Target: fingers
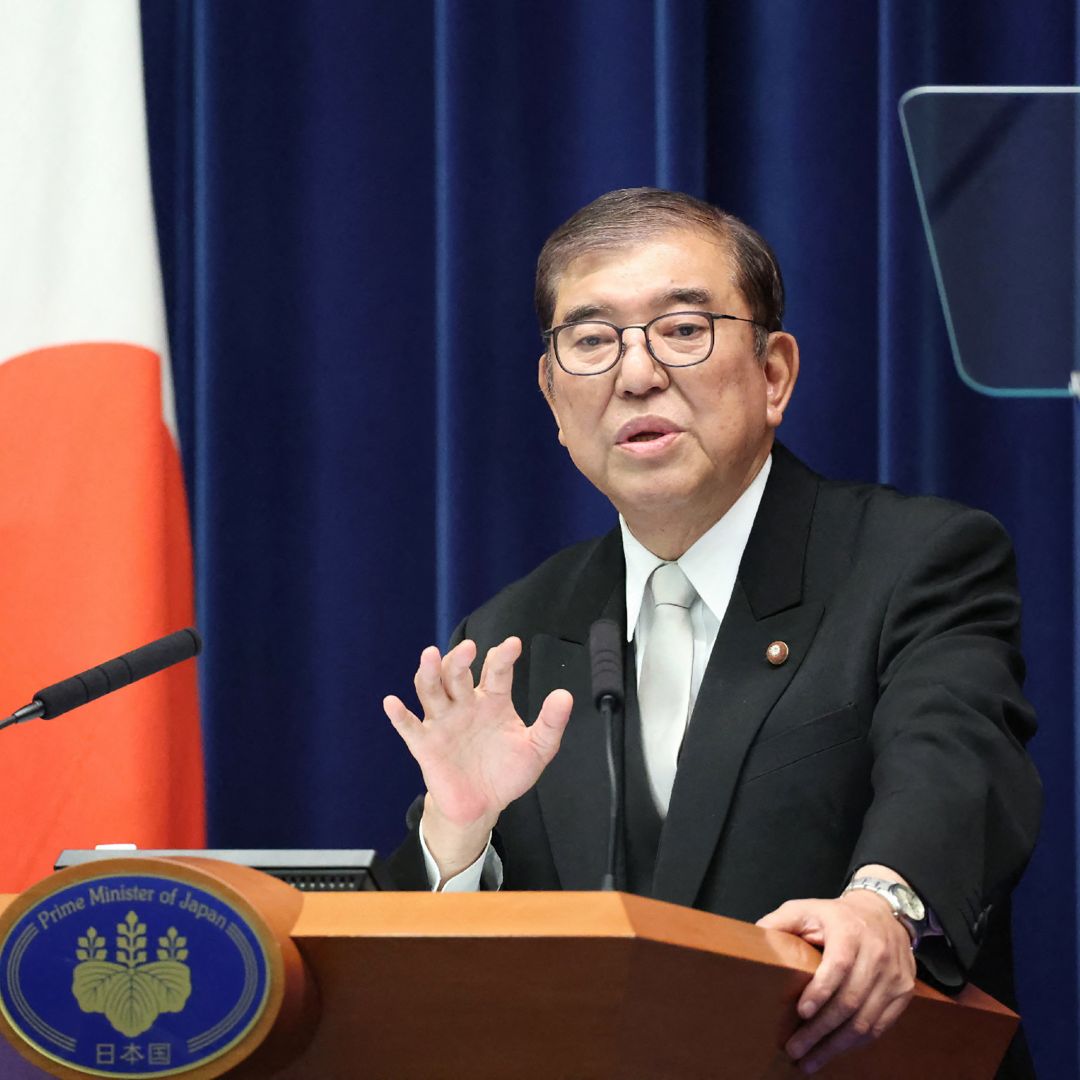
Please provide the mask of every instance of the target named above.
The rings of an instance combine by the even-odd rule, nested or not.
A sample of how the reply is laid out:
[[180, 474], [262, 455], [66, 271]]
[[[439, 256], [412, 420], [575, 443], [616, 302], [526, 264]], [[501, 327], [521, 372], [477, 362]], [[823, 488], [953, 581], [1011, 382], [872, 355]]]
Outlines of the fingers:
[[472, 689], [472, 679], [469, 668], [475, 656], [476, 647], [474, 642], [466, 640], [460, 643], [443, 658], [435, 646], [429, 646], [423, 650], [414, 680], [415, 689], [426, 716], [434, 715], [446, 710], [454, 700], [459, 700]]
[[[838, 992], [849, 979], [858, 955], [858, 942], [854, 933], [845, 927], [834, 931], [830, 938], [822, 961], [800, 998], [797, 1007], [798, 1015], [806, 1021], [816, 1017], [826, 1003], [834, 1002]], [[820, 1016], [817, 1022], [822, 1035], [832, 1028], [826, 1022], [823, 1026]]]
[[756, 925], [761, 928], [779, 930], [795, 934], [812, 944], [819, 946], [823, 944], [823, 930], [820, 917], [814, 905], [820, 902], [812, 900], [787, 901], [778, 908], [757, 920]]
[[[856, 1010], [843, 1022], [817, 1042], [808, 1053], [804, 1053], [799, 1061], [800, 1069], [809, 1074], [816, 1072], [832, 1059], [838, 1055], [867, 1044], [878, 1038], [898, 1020], [911, 999], [911, 992], [898, 992], [892, 997], [879, 983], [868, 996], [862, 1006]], [[793, 1057], [799, 1059], [799, 1054], [792, 1053]]]
[[476, 644], [470, 640], [464, 640], [457, 645], [443, 658], [441, 666], [441, 681], [447, 697], [452, 701], [463, 701], [474, 691], [474, 685], [471, 670], [471, 666], [476, 656]]
[[412, 753], [423, 732], [423, 726], [419, 718], [407, 708], [400, 698], [393, 695], [389, 695], [383, 699], [384, 711], [393, 726]]
[[418, 667], [413, 680], [417, 695], [426, 714], [446, 707], [449, 701], [442, 683], [442, 659], [438, 649], [434, 646], [429, 646], [422, 651]]
[[509, 696], [511, 692], [514, 666], [521, 653], [522, 643], [518, 637], [507, 637], [503, 642], [489, 650], [485, 658], [478, 686], [490, 695]]
[[512, 685], [514, 665], [521, 653], [521, 641], [516, 637], [510, 637], [489, 651], [485, 659], [479, 683], [474, 685], [471, 669], [478, 651], [475, 642], [469, 639], [463, 640], [443, 657], [434, 645], [423, 650], [414, 679], [414, 686], [426, 720], [441, 715], [454, 705], [470, 702], [476, 689], [483, 690], [488, 697], [504, 696], [509, 699]]
[[546, 697], [536, 720], [529, 730], [530, 739], [534, 748], [546, 766], [553, 758], [558, 750], [573, 707], [573, 696], [566, 690], [558, 689], [553, 691]]
[[[807, 1055], [811, 1050], [820, 1049], [819, 1044], [867, 1006], [867, 996], [873, 988], [872, 982], [867, 980], [865, 970], [857, 970], [855, 955], [845, 955], [843, 959], [830, 966], [831, 970], [820, 986], [830, 988], [821, 1008], [819, 993], [808, 998], [805, 991], [797, 1010], [802, 1017], [812, 1017], [798, 1029], [789, 1041], [786, 1048], [790, 1056], [797, 1060]], [[824, 960], [821, 967], [826, 967]]]
[[915, 964], [903, 930], [889, 913], [871, 921], [850, 917], [850, 912], [837, 910], [838, 901], [801, 902], [819, 906], [826, 941], [824, 959], [799, 1001], [797, 1010], [805, 1022], [791, 1038], [785, 1048], [805, 1072], [814, 1072], [838, 1054], [873, 1040], [896, 1021], [909, 1001], [914, 988]]

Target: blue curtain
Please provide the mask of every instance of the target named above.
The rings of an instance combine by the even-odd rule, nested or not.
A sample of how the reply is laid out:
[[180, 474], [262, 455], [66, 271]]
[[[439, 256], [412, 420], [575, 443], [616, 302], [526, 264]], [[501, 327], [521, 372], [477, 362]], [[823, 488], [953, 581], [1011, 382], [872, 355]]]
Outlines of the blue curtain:
[[781, 436], [819, 471], [953, 497], [995, 512], [1015, 537], [1024, 592], [1030, 693], [1043, 719], [1033, 750], [1045, 780], [1048, 810], [1041, 845], [1017, 898], [1020, 999], [1038, 1062], [1049, 1076], [1077, 1075], [1075, 680], [1073, 475], [1078, 463], [1068, 403], [980, 399], [954, 375], [897, 117], [899, 95], [919, 84], [1072, 84], [1077, 77], [1075, 5], [1047, 0], [1034, 14], [999, 0], [966, 3], [650, 0], [526, 3], [245, 0], [143, 0], [152, 151], [181, 429], [195, 532], [199, 621], [207, 642], [201, 668], [212, 843], [217, 846], [394, 846], [419, 775], [380, 711], [384, 693], [409, 691], [416, 656], [476, 604], [567, 542], [607, 529], [613, 513], [568, 464], [534, 381], [540, 343], [530, 304], [534, 258], [545, 235], [582, 203], [613, 187], [660, 183], [704, 196], [754, 223], [778, 248], [790, 291], [789, 325], [803, 345], [803, 375]]

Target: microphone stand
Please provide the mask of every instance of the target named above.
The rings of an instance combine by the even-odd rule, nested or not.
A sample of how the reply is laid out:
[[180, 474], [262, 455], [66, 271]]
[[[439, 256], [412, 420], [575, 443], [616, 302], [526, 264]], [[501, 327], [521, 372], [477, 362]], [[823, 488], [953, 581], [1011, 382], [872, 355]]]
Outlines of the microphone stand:
[[600, 619], [590, 626], [589, 647], [592, 675], [593, 701], [601, 716], [604, 724], [610, 798], [609, 831], [606, 869], [601, 884], [602, 891], [615, 890], [615, 867], [620, 803], [619, 782], [614, 743], [616, 714], [622, 709], [624, 696], [623, 671], [623, 645], [620, 627], [611, 619]]
[[614, 739], [615, 717], [620, 704], [614, 694], [604, 694], [599, 701], [599, 708], [605, 728], [606, 755], [610, 792], [609, 823], [606, 870], [602, 879], [601, 891], [615, 891], [615, 861], [618, 833], [619, 805], [619, 790], [614, 751]]

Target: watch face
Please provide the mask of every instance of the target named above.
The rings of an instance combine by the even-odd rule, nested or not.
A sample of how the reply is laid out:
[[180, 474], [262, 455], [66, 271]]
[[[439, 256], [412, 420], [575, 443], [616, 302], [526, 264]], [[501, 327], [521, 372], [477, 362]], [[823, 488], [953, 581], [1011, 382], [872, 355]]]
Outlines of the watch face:
[[915, 922], [923, 921], [925, 915], [925, 908], [917, 894], [911, 889], [899, 884], [894, 884], [891, 889], [892, 894], [899, 903], [902, 914]]

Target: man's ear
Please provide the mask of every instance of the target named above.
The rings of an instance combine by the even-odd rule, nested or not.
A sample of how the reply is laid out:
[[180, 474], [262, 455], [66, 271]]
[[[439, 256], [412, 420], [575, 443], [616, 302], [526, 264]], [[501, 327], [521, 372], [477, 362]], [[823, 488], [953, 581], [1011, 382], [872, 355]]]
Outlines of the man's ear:
[[789, 333], [779, 331], [770, 333], [762, 366], [766, 384], [766, 417], [768, 425], [775, 429], [780, 425], [797, 380], [799, 369], [799, 349], [796, 339]]
[[559, 441], [561, 445], [566, 446], [554, 398], [553, 375], [549, 354], [546, 352], [541, 354], [538, 364], [538, 385], [553, 416], [557, 427]]

